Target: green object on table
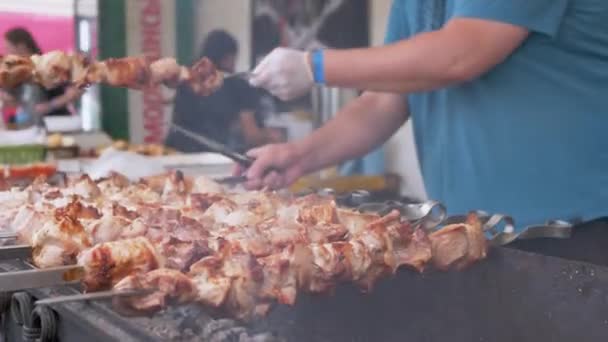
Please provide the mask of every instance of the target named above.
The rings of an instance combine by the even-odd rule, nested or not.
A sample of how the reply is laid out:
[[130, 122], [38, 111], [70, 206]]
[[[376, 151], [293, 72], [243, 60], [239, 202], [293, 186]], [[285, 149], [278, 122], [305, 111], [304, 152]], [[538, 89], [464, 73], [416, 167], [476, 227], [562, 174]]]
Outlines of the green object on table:
[[46, 147], [43, 145], [17, 145], [15, 146], [0, 146], [0, 164], [7, 164], [14, 165], [27, 164], [37, 162], [44, 162], [46, 155]]

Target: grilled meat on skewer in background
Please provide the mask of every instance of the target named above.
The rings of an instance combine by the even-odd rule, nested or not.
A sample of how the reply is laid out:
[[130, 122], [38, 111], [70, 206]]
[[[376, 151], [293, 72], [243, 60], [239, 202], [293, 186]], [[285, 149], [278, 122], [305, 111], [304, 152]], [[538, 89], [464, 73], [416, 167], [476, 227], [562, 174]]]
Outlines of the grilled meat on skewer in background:
[[85, 87], [94, 83], [100, 83], [112, 86], [139, 89], [156, 86], [162, 84], [168, 87], [175, 88], [181, 83], [187, 83], [194, 92], [202, 96], [208, 96], [223, 85], [223, 76], [208, 59], [203, 58], [190, 67], [181, 66], [172, 58], [153, 59], [145, 57], [112, 58], [104, 61], [91, 61], [79, 54], [70, 54], [60, 51], [53, 51], [42, 55], [34, 55], [30, 57], [12, 55], [0, 56], [0, 89], [10, 90], [26, 82], [35, 82], [47, 89], [51, 89], [69, 84], [79, 87]]

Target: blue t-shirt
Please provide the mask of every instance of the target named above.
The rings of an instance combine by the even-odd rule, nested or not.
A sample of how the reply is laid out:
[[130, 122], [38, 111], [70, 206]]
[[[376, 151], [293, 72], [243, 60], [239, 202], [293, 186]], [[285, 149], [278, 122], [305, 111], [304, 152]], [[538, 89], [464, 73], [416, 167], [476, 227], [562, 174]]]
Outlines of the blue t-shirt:
[[437, 29], [454, 17], [480, 18], [513, 24], [529, 29], [531, 33], [528, 39], [503, 63], [476, 80], [436, 91], [408, 95], [422, 171], [429, 196], [445, 203], [451, 214], [462, 213], [477, 209], [513, 215], [519, 228], [526, 225], [542, 223], [549, 219], [595, 218], [608, 214], [608, 75], [608, 0], [394, 0], [387, 35], [388, 43], [408, 38], [421, 32]]

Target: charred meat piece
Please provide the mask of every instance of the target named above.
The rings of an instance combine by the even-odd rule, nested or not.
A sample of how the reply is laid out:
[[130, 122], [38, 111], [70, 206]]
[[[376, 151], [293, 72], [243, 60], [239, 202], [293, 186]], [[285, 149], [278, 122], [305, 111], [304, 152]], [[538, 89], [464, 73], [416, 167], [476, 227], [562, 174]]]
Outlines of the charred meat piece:
[[52, 89], [70, 83], [72, 79], [72, 60], [81, 61], [61, 51], [52, 51], [42, 55], [34, 55], [30, 57], [31, 60], [34, 65], [33, 76], [34, 81], [47, 89]]
[[129, 275], [148, 272], [163, 266], [164, 262], [155, 250], [151, 243], [145, 237], [134, 238], [136, 239], [114, 241], [106, 243], [98, 244], [91, 248], [83, 251], [78, 257], [78, 264], [84, 267], [86, 275], [83, 281], [85, 288], [89, 291], [108, 289], [125, 277]]
[[455, 224], [447, 226], [429, 236], [432, 245], [433, 263], [435, 267], [441, 270], [448, 270], [450, 269], [461, 270], [477, 261], [485, 258], [487, 254], [487, 241], [484, 235], [481, 222], [475, 214], [469, 214], [467, 218], [467, 222], [463, 224]]
[[21, 56], [11, 55], [4, 56], [0, 56], [0, 89], [11, 90], [31, 80], [33, 76], [34, 64], [29, 58]]
[[32, 238], [33, 258], [34, 264], [38, 267], [42, 268], [65, 265], [74, 264], [77, 256], [81, 251], [91, 246], [90, 240], [81, 224], [75, 219], [68, 216], [63, 216], [47, 221], [40, 229], [35, 231]]
[[120, 298], [118, 297], [114, 299], [114, 304], [119, 307], [128, 309], [143, 313], [155, 312], [166, 307], [171, 303], [185, 303], [196, 299], [196, 289], [191, 279], [183, 273], [173, 269], [161, 268], [147, 273], [132, 274], [124, 278], [114, 286], [115, 290], [153, 289], [153, 293], [143, 296]]

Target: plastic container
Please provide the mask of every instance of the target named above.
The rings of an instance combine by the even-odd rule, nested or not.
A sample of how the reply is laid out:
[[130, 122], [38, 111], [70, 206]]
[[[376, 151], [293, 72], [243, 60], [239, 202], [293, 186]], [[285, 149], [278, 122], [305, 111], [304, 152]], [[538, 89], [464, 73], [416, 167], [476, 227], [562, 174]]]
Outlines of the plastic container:
[[46, 155], [46, 147], [43, 145], [33, 144], [31, 145], [0, 146], [0, 165], [20, 165], [41, 162], [45, 161]]

